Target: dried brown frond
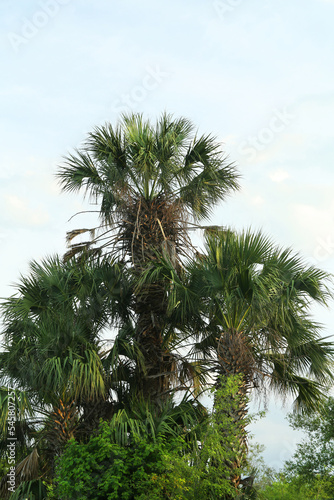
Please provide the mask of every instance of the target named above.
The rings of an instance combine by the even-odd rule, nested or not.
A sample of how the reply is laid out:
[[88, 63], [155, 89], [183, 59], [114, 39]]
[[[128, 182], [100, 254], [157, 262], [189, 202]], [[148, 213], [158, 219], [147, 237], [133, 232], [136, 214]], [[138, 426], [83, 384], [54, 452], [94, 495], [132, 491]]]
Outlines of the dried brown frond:
[[[33, 451], [18, 464], [16, 465], [15, 470], [15, 487], [19, 486], [22, 482], [35, 480], [39, 478], [39, 455], [36, 448], [34, 448]], [[8, 489], [8, 478], [7, 474], [1, 479], [0, 486], [0, 498], [4, 500], [10, 497], [11, 493]]]
[[71, 246], [71, 249], [67, 252], [64, 254], [63, 258], [64, 262], [68, 261], [69, 260], [73, 257], [78, 254], [82, 254], [83, 252], [87, 252], [87, 251], [89, 248], [89, 244], [85, 243], [86, 244], [80, 244]]
[[35, 447], [32, 452], [23, 460], [16, 466], [16, 476], [19, 484], [24, 481], [29, 481], [38, 478], [39, 468], [39, 455]]
[[178, 202], [172, 201], [160, 195], [151, 200], [137, 199], [132, 200], [124, 209], [123, 215], [123, 219], [120, 225], [121, 243], [123, 251], [131, 256], [132, 261], [134, 265], [140, 265], [156, 259], [156, 255], [170, 249], [174, 259], [176, 255], [181, 247], [181, 238], [184, 234], [185, 225], [180, 219], [180, 214], [182, 214], [182, 208]]
[[87, 232], [91, 232], [91, 229], [86, 229], [86, 228], [84, 229], [77, 229], [70, 231], [66, 233], [66, 243], [69, 244], [72, 240], [74, 238], [79, 235]]

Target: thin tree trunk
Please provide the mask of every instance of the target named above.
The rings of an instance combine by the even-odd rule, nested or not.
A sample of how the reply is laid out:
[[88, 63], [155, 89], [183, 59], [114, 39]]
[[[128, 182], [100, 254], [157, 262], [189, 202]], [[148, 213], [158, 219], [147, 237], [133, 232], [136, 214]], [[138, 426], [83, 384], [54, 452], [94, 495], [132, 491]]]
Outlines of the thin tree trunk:
[[[248, 404], [248, 394], [253, 371], [253, 359], [247, 345], [247, 341], [243, 338], [242, 333], [234, 331], [229, 331], [223, 333], [219, 341], [217, 352], [219, 365], [219, 376], [216, 383], [216, 391], [214, 405], [218, 420], [218, 422], [226, 422], [226, 428], [220, 426], [222, 445], [226, 447], [228, 453], [227, 466], [229, 470], [229, 479], [237, 492], [239, 490], [241, 478], [240, 473], [241, 469], [245, 464], [247, 452], [247, 433], [246, 428], [247, 424]], [[231, 440], [231, 431], [234, 435]]]
[[220, 376], [216, 383], [216, 392], [214, 402], [214, 408], [216, 416], [216, 421], [218, 422], [222, 446], [226, 451], [226, 467], [228, 471], [228, 478], [236, 492], [239, 488], [241, 479], [240, 474], [241, 469], [245, 463], [247, 448], [246, 418], [248, 409], [247, 406], [247, 391], [242, 376], [235, 376], [229, 375], [228, 377]]

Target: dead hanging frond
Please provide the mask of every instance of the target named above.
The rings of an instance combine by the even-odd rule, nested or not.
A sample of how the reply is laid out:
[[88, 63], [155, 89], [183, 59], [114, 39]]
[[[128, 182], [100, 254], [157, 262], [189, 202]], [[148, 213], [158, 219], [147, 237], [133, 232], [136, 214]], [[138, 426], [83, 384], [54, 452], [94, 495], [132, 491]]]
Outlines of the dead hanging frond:
[[37, 449], [38, 448], [34, 448], [32, 452], [16, 466], [16, 477], [19, 483], [25, 481], [29, 481], [38, 478], [39, 466], [39, 455]]
[[[110, 229], [97, 236], [96, 235], [97, 230], [101, 229], [101, 227], [95, 227], [93, 228], [89, 228], [77, 229], [70, 231], [66, 233], [66, 243], [69, 248], [68, 252], [66, 252], [63, 258], [64, 262], [79, 254], [84, 258], [88, 258], [95, 257], [101, 255], [103, 249], [105, 245], [101, 243], [105, 236], [114, 230]], [[80, 235], [89, 232], [91, 240], [73, 244], [71, 243], [73, 239]], [[99, 242], [101, 244], [99, 246], [93, 246], [98, 244]], [[111, 242], [113, 238], [108, 238]]]
[[[92, 234], [92, 230], [90, 229], [85, 228], [83, 229], [78, 229], [72, 230], [66, 233], [66, 243], [69, 244], [72, 240], [74, 238], [79, 235], [84, 233], [89, 232]], [[93, 230], [94, 232], [95, 234], [95, 230]]]
[[66, 262], [76, 255], [86, 253], [90, 250], [91, 242], [83, 242], [85, 243], [75, 244], [77, 245], [72, 245], [69, 251], [65, 253], [63, 258], [64, 262]]
[[161, 221], [160, 222], [159, 218], [156, 219], [158, 223], [161, 230], [161, 232], [165, 241], [167, 241], [167, 239], [165, 235], [165, 233], [162, 226]]
[[180, 264], [178, 261], [178, 257], [177, 255], [175, 243], [173, 241], [165, 240], [164, 240], [162, 244], [162, 253], [163, 257], [169, 261], [172, 265], [174, 269], [180, 270]]
[[[15, 489], [23, 482], [31, 481], [35, 480], [39, 478], [39, 455], [36, 446], [29, 455], [23, 459], [20, 463], [15, 466], [15, 476], [13, 474], [13, 478], [15, 477]], [[8, 489], [9, 483], [8, 484], [9, 478], [7, 473], [6, 475], [2, 477], [0, 484], [0, 498], [5, 500], [9, 498], [12, 492]]]
[[[186, 255], [192, 246], [187, 233], [188, 226], [186, 221], [187, 217], [184, 207], [176, 200], [162, 195], [158, 195], [152, 199], [148, 200], [141, 197], [136, 198], [128, 195], [125, 202], [119, 207], [118, 219], [104, 226], [108, 230], [96, 235], [94, 231], [101, 231], [102, 227], [91, 229], [85, 228], [68, 231], [66, 240], [70, 249], [65, 255], [65, 261], [81, 253], [86, 253], [93, 248], [101, 248], [101, 251], [108, 253], [119, 254], [131, 260], [133, 266], [140, 266], [155, 258], [154, 253], [168, 252], [173, 261], [179, 260], [178, 256], [182, 254], [186, 248]], [[90, 232], [92, 240], [72, 245], [71, 243], [75, 237]]]
[[69, 251], [65, 253], [63, 257], [63, 261], [66, 262], [75, 256], [78, 255], [79, 259], [82, 260], [87, 259], [93, 257], [97, 257], [101, 255], [102, 251], [103, 250], [99, 247], [95, 248], [90, 248], [90, 246], [94, 243], [92, 242], [86, 242], [81, 244], [73, 245]]
[[139, 236], [140, 230], [139, 221], [139, 217], [141, 206], [141, 200], [140, 198], [137, 211], [136, 220], [133, 230], [132, 238], [131, 243], [131, 252], [132, 262], [134, 265], [134, 241], [137, 233], [137, 239]]
[[182, 245], [181, 238], [184, 232], [184, 224], [180, 218], [180, 207], [178, 203], [161, 195], [159, 195], [154, 198], [149, 200], [142, 198], [130, 200], [128, 204], [123, 207], [122, 220], [120, 224], [120, 228], [119, 235], [122, 241], [120, 243], [125, 254], [130, 255], [133, 266], [140, 266], [156, 259], [156, 252], [161, 255], [163, 245], [167, 242], [178, 251]]
[[211, 225], [207, 226], [200, 226], [200, 229], [203, 229], [205, 235], [214, 235], [227, 233], [229, 232], [224, 226], [214, 225]]

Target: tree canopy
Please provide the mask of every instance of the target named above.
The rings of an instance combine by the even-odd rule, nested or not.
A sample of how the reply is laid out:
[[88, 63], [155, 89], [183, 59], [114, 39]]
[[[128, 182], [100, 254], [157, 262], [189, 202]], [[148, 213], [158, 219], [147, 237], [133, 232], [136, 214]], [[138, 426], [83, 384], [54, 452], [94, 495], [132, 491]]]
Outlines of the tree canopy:
[[[81, 192], [97, 205], [100, 221], [97, 227], [75, 229], [66, 234], [70, 249], [64, 257], [55, 256], [32, 262], [27, 276], [22, 276], [16, 287], [16, 294], [3, 302], [3, 343], [0, 358], [2, 449], [6, 448], [10, 397], [15, 398], [15, 430], [20, 451], [15, 469], [17, 495], [27, 494], [27, 488], [34, 488], [42, 499], [46, 488], [58, 476], [64, 495], [83, 495], [76, 481], [83, 470], [87, 483], [101, 473], [105, 479], [101, 493], [117, 498], [117, 482], [134, 481], [132, 464], [139, 460], [136, 447], [145, 434], [142, 457], [154, 450], [160, 458], [146, 473], [144, 483], [157, 475], [161, 486], [158, 498], [169, 498], [170, 486], [164, 479], [170, 457], [176, 479], [178, 465], [190, 477], [186, 491], [202, 491], [205, 498], [233, 498], [244, 489], [241, 474], [247, 451], [248, 398], [252, 391], [272, 389], [283, 395], [294, 393], [296, 410], [316, 410], [321, 404], [332, 377], [333, 345], [321, 336], [321, 328], [310, 315], [312, 303], [327, 305], [332, 294], [330, 274], [305, 263], [298, 254], [278, 246], [260, 232], [238, 232], [223, 226], [200, 226], [201, 221], [208, 221], [215, 206], [239, 187], [239, 175], [212, 135], [197, 136], [192, 123], [183, 118], [177, 119], [165, 113], [153, 124], [138, 114], [124, 115], [116, 126], [105, 124], [91, 132], [82, 147], [66, 157], [57, 174], [64, 191]], [[214, 408], [211, 416], [199, 401], [199, 394], [209, 388], [214, 388]], [[200, 249], [194, 247], [189, 234], [192, 228], [204, 229], [204, 246]], [[93, 452], [102, 439], [101, 456], [89, 464], [81, 460], [92, 445]], [[72, 476], [67, 464], [78, 459], [78, 469]], [[91, 240], [75, 243], [76, 238], [88, 232]], [[133, 493], [125, 488], [121, 495], [128, 499]], [[122, 470], [118, 467], [122, 459], [129, 461]], [[217, 452], [212, 444], [212, 431], [215, 435]], [[8, 396], [7, 386], [13, 387], [13, 395]], [[78, 489], [69, 493], [72, 481]], [[7, 494], [2, 480], [2, 496]]]

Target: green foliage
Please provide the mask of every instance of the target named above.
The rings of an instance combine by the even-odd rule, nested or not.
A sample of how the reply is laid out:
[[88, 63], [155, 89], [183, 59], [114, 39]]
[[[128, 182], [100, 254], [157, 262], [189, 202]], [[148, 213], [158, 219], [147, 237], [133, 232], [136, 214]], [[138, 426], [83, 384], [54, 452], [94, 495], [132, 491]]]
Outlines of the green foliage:
[[150, 200], [162, 195], [178, 203], [180, 213], [185, 211], [195, 218], [208, 218], [215, 204], [226, 197], [227, 192], [238, 189], [238, 175], [233, 164], [229, 164], [226, 157], [212, 135], [197, 137], [192, 123], [185, 118], [175, 119], [167, 113], [162, 114], [155, 124], [143, 119], [142, 114], [123, 115], [116, 128], [109, 124], [97, 128], [89, 135], [82, 149], [67, 157], [65, 166], [61, 167], [58, 174], [63, 190], [71, 192], [86, 191], [94, 200], [98, 199], [101, 203], [101, 217], [109, 223], [120, 218], [122, 210], [131, 198]]
[[[289, 415], [290, 425], [295, 429], [303, 430], [307, 435], [299, 445], [291, 459], [286, 462], [283, 471], [278, 474], [267, 474], [268, 481], [264, 481], [263, 473], [258, 483], [260, 490], [260, 498], [267, 500], [301, 500], [305, 499], [316, 500], [334, 499], [334, 478], [333, 474], [334, 466], [334, 398], [329, 397], [325, 402], [320, 413], [294, 414]], [[262, 464], [262, 471], [265, 471], [263, 461], [257, 457], [258, 463]], [[250, 462], [254, 463], [254, 457], [251, 450]], [[257, 447], [258, 452], [262, 451]]]
[[17, 487], [14, 493], [10, 495], [10, 500], [49, 500], [49, 497], [47, 493], [47, 487], [40, 478], [39, 480], [29, 481], [23, 483]]
[[[219, 444], [217, 440], [217, 435], [207, 435], [205, 445], [201, 453], [191, 451], [183, 438], [174, 438], [168, 441], [159, 436], [155, 441], [148, 438], [133, 438], [131, 445], [123, 446], [112, 442], [113, 434], [109, 424], [105, 423], [101, 426], [100, 434], [91, 438], [87, 444], [80, 444], [72, 439], [58, 463], [56, 478], [58, 496], [64, 499], [121, 499], [156, 500], [168, 498], [173, 499], [193, 499], [197, 498], [218, 499], [224, 493], [230, 490], [228, 480], [220, 478], [216, 480], [219, 475]], [[216, 460], [215, 465], [209, 463], [208, 460]]]
[[267, 465], [262, 455], [265, 448], [264, 446], [254, 441], [251, 436], [249, 443], [247, 457], [247, 461], [245, 466], [242, 471], [242, 475], [246, 477], [253, 476], [254, 478], [254, 487], [258, 490], [264, 489], [267, 486], [271, 485], [274, 481], [276, 477], [276, 471], [272, 468]]
[[299, 490], [295, 486], [290, 484], [283, 480], [281, 481], [276, 481], [271, 484], [266, 486], [262, 492], [262, 498], [268, 500], [303, 500], [304, 498], [303, 493], [299, 493]]
[[[198, 311], [208, 319], [201, 331], [201, 340], [195, 344], [194, 349], [212, 360], [212, 351], [218, 352], [219, 365], [216, 370], [221, 373], [242, 373], [248, 386], [260, 387], [270, 382], [270, 388], [283, 395], [292, 394], [295, 398], [296, 410], [317, 409], [323, 392], [327, 391], [327, 385], [332, 379], [333, 344], [319, 335], [319, 325], [308, 315], [311, 303], [327, 304], [331, 296], [330, 289], [331, 275], [304, 263], [298, 254], [294, 254], [290, 249], [282, 249], [259, 232], [244, 231], [241, 235], [229, 230], [208, 234], [206, 238], [206, 253], [189, 264], [189, 283], [186, 287], [180, 284], [178, 302], [182, 306], [185, 296], [185, 288], [188, 295], [197, 297], [193, 315]], [[193, 321], [196, 328], [199, 321]]]
[[324, 477], [331, 474], [334, 469], [334, 398], [329, 397], [325, 404], [321, 413], [306, 415], [290, 415], [289, 418], [290, 423], [294, 429], [300, 429], [306, 432], [307, 437], [298, 446], [291, 460], [288, 461], [285, 466], [285, 471], [288, 477], [297, 475], [306, 478], [318, 477], [319, 475]]
[[[123, 411], [115, 415], [111, 421], [102, 423], [99, 434], [92, 436], [86, 444], [71, 440], [57, 464], [56, 473], [57, 494], [62, 498], [87, 500], [95, 498], [118, 499], [196, 499], [201, 498], [211, 500], [219, 499], [226, 495], [231, 499], [236, 493], [230, 482], [230, 464], [238, 444], [238, 437], [232, 415], [228, 410], [232, 403], [237, 405], [237, 398], [233, 399], [238, 390], [238, 379], [230, 378], [219, 390], [219, 401], [212, 416], [196, 422], [191, 407], [183, 406], [170, 410], [168, 415], [165, 411], [155, 414], [147, 407], [145, 413], [141, 407], [130, 415]], [[182, 419], [178, 408], [183, 409]], [[225, 438], [222, 442], [222, 432]]]
[[114, 499], [130, 499], [132, 495], [133, 481], [136, 494], [141, 492], [142, 488], [149, 490], [155, 473], [159, 473], [162, 463], [162, 454], [163, 450], [162, 443], [151, 444], [137, 441], [130, 449], [111, 442], [109, 426], [105, 425], [101, 430], [100, 435], [91, 438], [87, 444], [82, 444], [72, 441], [67, 448], [58, 467], [57, 481], [58, 485], [58, 494], [63, 498], [84, 500], [97, 498]]
[[313, 500], [332, 500], [334, 495], [333, 482], [330, 478], [316, 477], [311, 481], [306, 481], [298, 477], [288, 479], [283, 476], [285, 475], [280, 475], [271, 485], [267, 485], [260, 493], [260, 498], [264, 500], [302, 500], [306, 499]]
[[303, 415], [298, 415], [290, 414], [289, 419], [290, 423], [293, 428], [302, 430], [306, 433], [306, 437], [302, 442], [298, 444], [295, 452], [292, 458], [285, 463], [284, 472], [287, 481], [301, 491], [305, 491], [305, 498], [333, 498], [334, 494], [334, 479], [333, 475], [334, 467], [334, 398], [330, 397], [325, 403], [320, 413]]

